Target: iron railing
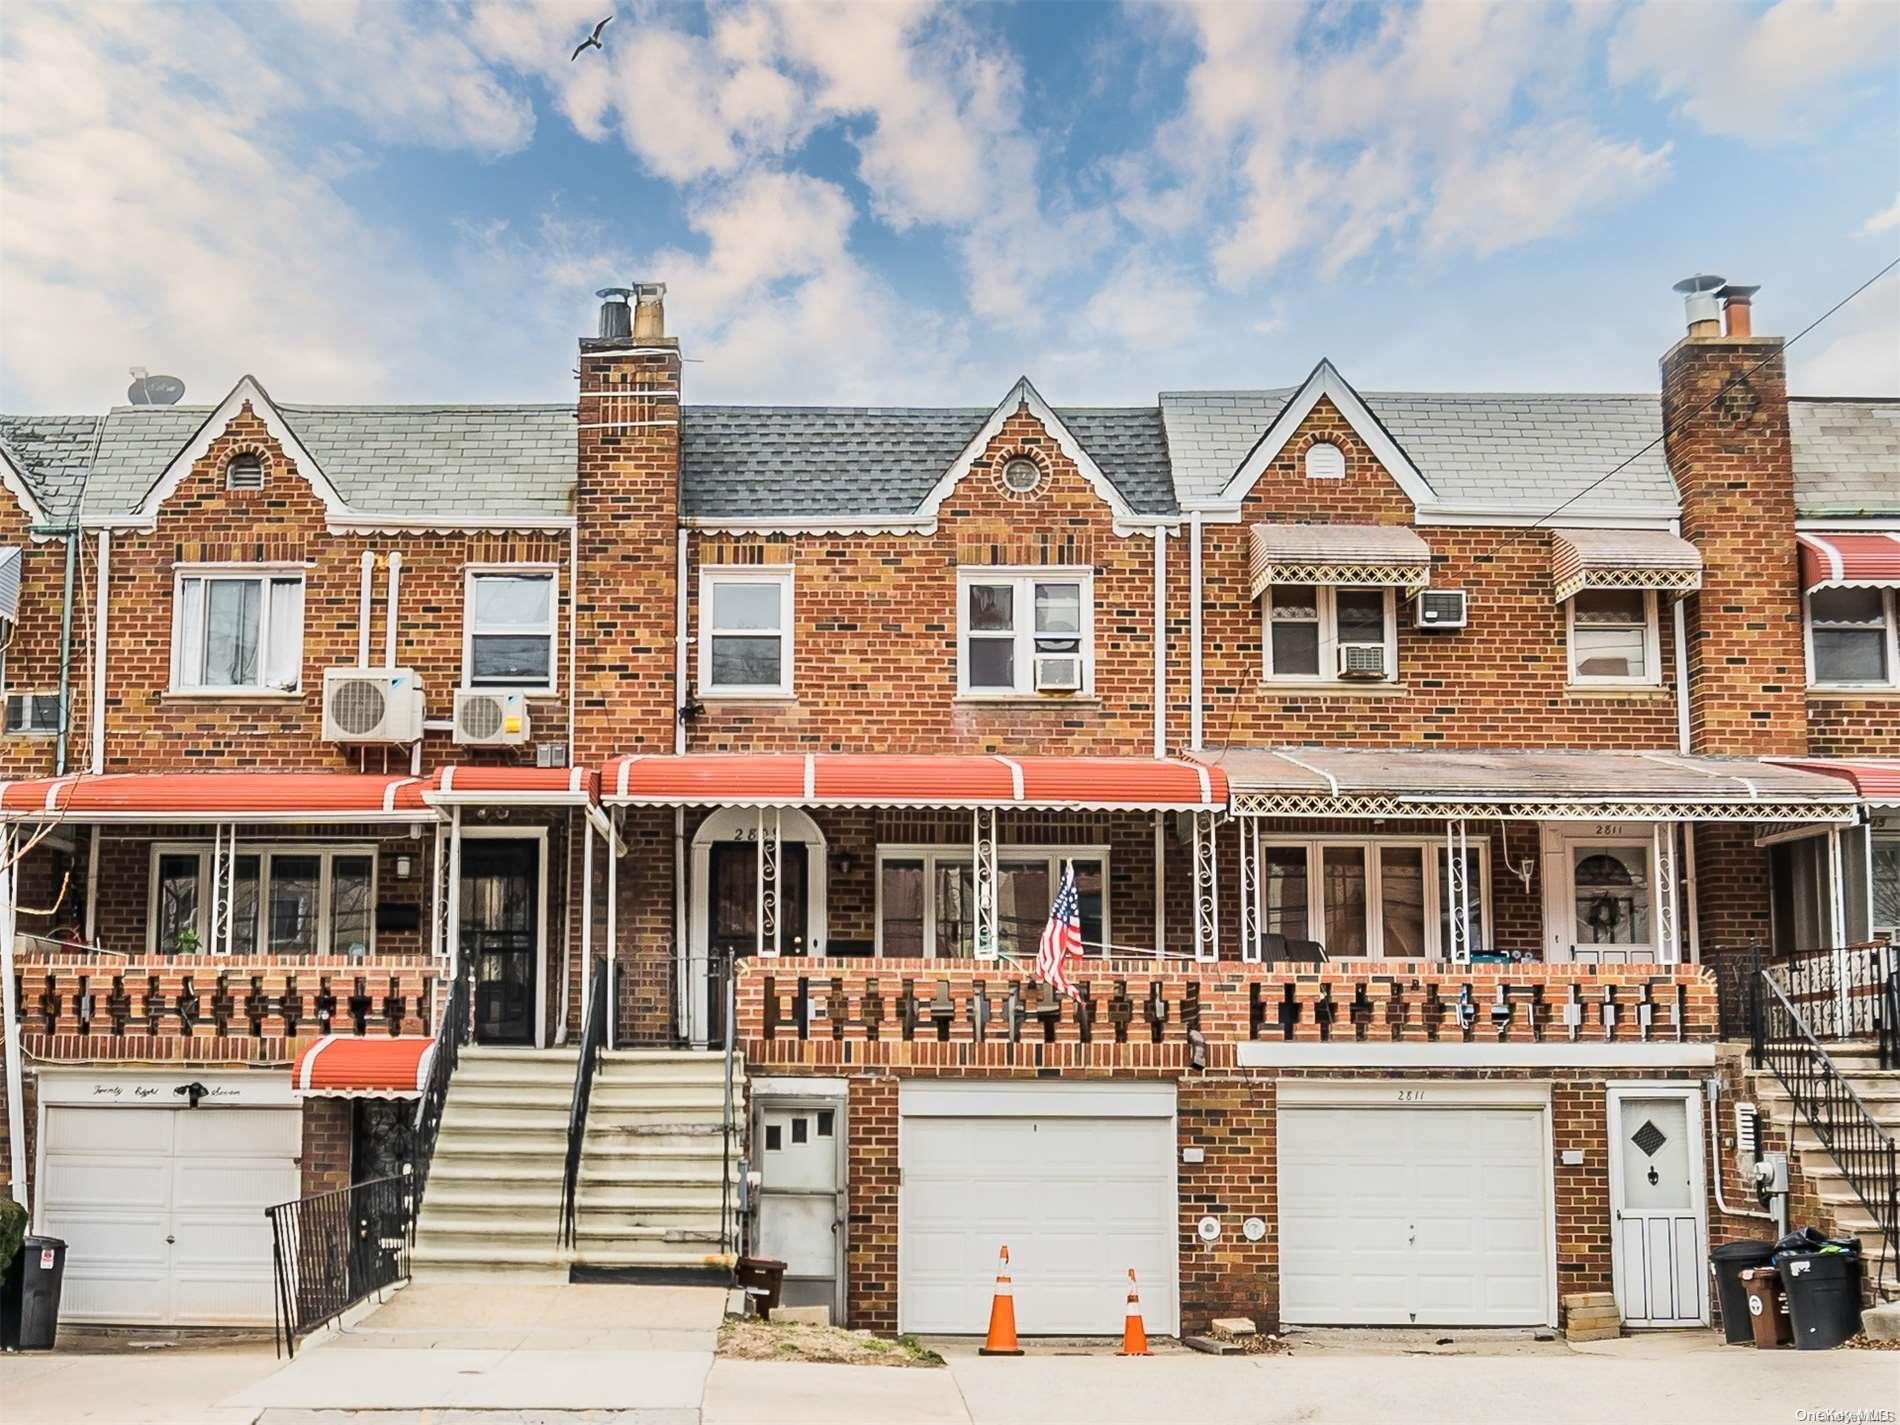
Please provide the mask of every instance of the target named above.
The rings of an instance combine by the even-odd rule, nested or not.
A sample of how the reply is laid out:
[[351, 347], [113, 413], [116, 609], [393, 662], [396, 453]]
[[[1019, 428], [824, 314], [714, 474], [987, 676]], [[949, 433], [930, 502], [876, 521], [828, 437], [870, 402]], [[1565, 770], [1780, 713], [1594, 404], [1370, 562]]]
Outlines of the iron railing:
[[1890, 954], [1887, 973], [1880, 989], [1880, 1005], [1877, 1042], [1878, 1063], [1883, 1070], [1900, 1068], [1900, 954]]
[[1880, 1125], [1813, 1032], [1803, 1014], [1769, 969], [1758, 975], [1756, 1031], [1753, 1049], [1756, 1066], [1771, 1068], [1876, 1225], [1882, 1240], [1877, 1282], [1884, 1274], [1888, 1260], [1900, 1260], [1900, 1150], [1894, 1137]]
[[[1776, 951], [1760, 945], [1704, 949], [1703, 959], [1717, 974], [1722, 1035], [1730, 1039], [1754, 1039], [1758, 975], [1767, 971], [1802, 1015], [1814, 1037], [1821, 1042], [1859, 1040], [1888, 1045], [1896, 1039], [1895, 1013], [1888, 1001], [1889, 987], [1900, 966], [1900, 949], [1877, 941], [1851, 945], [1813, 947]], [[1895, 1067], [1883, 1058], [1882, 1067]]]
[[563, 1246], [572, 1247], [577, 1236], [578, 1178], [584, 1149], [586, 1128], [592, 1085], [606, 1042], [612, 992], [611, 964], [604, 958], [594, 966], [585, 1011], [585, 1023], [577, 1063], [568, 1127], [558, 1239]]
[[735, 1043], [736, 975], [728, 955], [723, 978], [724, 997], [723, 1018], [724, 1088], [723, 1141], [721, 1164], [721, 1249], [739, 1253], [738, 1232], [733, 1230], [730, 1184], [732, 1180], [735, 1137]]
[[402, 1173], [282, 1203], [266, 1210], [272, 1229], [274, 1276], [274, 1333], [279, 1353], [293, 1355], [297, 1339], [337, 1318], [360, 1301], [408, 1277], [419, 1189], [412, 1173]]
[[470, 1039], [472, 964], [464, 959], [451, 982], [437, 1029], [429, 1079], [418, 1103], [411, 1136], [410, 1157], [418, 1209], [425, 1189], [447, 1099], [451, 1077], [459, 1062], [459, 1051]]

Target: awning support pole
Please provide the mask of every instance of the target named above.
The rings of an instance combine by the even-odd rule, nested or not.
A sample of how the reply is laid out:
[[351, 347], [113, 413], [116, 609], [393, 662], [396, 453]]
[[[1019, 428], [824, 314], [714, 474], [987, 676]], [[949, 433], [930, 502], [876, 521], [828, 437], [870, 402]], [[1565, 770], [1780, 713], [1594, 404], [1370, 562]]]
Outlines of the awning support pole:
[[[1831, 828], [1826, 832], [1829, 911], [1837, 993], [1838, 1034], [1844, 1038], [1855, 1031], [1849, 1021], [1850, 1015], [1846, 937], [1844, 882], [1839, 829]], [[1870, 881], [1872, 868], [1870, 863], [1868, 870]]]
[[85, 938], [88, 945], [96, 945], [98, 892], [101, 849], [101, 827], [96, 824], [88, 828], [88, 842], [85, 923]]
[[1196, 933], [1195, 956], [1196, 960], [1214, 960], [1218, 958], [1218, 875], [1215, 812], [1194, 812], [1194, 828]]
[[997, 918], [996, 855], [997, 813], [994, 807], [980, 807], [973, 810], [973, 881], [976, 903], [976, 959], [996, 959], [1000, 952]]
[[1472, 953], [1469, 895], [1466, 855], [1467, 849], [1466, 822], [1460, 818], [1455, 821], [1448, 821], [1446, 829], [1446, 850], [1450, 913], [1448, 917], [1451, 938], [1450, 959], [1455, 963], [1469, 963]]
[[608, 1005], [606, 1013], [606, 1040], [608, 1049], [616, 1048], [618, 1011], [617, 956], [618, 943], [617, 924], [618, 895], [617, 886], [618, 855], [623, 848], [619, 825], [609, 823], [614, 835], [606, 844], [606, 888], [607, 898], [605, 931], [606, 943]]
[[1264, 954], [1261, 935], [1261, 910], [1258, 879], [1259, 870], [1258, 859], [1259, 836], [1257, 818], [1244, 817], [1237, 820], [1239, 867], [1240, 909], [1240, 932], [1242, 959], [1251, 962], [1259, 962]]
[[1154, 943], [1157, 956], [1166, 950], [1166, 814], [1158, 810], [1153, 813], [1154, 893]]
[[444, 886], [446, 845], [441, 821], [437, 820], [433, 829], [431, 888], [430, 904], [431, 912], [431, 948], [433, 956], [439, 963], [447, 953], [444, 918], [445, 912]]
[[462, 810], [459, 804], [452, 808], [450, 832], [447, 882], [442, 891], [445, 907], [445, 935], [452, 983], [461, 974], [462, 960], [461, 931], [459, 907], [462, 860]]
[[1660, 958], [1665, 963], [1676, 964], [1682, 959], [1678, 910], [1677, 861], [1675, 850], [1675, 833], [1673, 823], [1659, 822], [1653, 824], [1652, 830], [1658, 887], [1658, 941]]
[[580, 1022], [583, 1027], [588, 1024], [591, 1010], [592, 979], [591, 962], [593, 945], [594, 847], [595, 831], [590, 819], [582, 817], [583, 848], [581, 914], [580, 934], [581, 944], [581, 994]]
[[25, 1155], [26, 1136], [14, 957], [15, 919], [15, 890], [17, 883], [13, 829], [0, 829], [0, 1014], [4, 1014], [4, 1025], [0, 1027], [0, 1040], [4, 1045], [10, 1195], [24, 1209], [29, 1207]]
[[760, 932], [764, 953], [779, 957], [783, 948], [780, 882], [782, 843], [782, 812], [774, 807], [768, 816], [762, 808], [760, 815], [759, 857], [760, 891]]

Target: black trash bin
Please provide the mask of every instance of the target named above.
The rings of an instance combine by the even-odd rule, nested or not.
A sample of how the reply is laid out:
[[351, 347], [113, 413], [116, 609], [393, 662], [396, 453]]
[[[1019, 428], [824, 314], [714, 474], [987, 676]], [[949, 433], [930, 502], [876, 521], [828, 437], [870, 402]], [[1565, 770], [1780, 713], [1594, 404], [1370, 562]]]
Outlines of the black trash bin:
[[1747, 1291], [1741, 1280], [1743, 1270], [1769, 1265], [1777, 1248], [1774, 1242], [1749, 1240], [1729, 1243], [1715, 1247], [1710, 1254], [1710, 1268], [1719, 1302], [1726, 1344], [1752, 1345], [1754, 1341]]
[[1862, 1261], [1856, 1253], [1814, 1253], [1783, 1258], [1778, 1267], [1786, 1287], [1789, 1312], [1797, 1350], [1818, 1350], [1836, 1347], [1860, 1331]]
[[62, 1239], [29, 1235], [24, 1239], [22, 1251], [0, 1285], [0, 1348], [24, 1350], [51, 1350], [55, 1343], [67, 1244]]

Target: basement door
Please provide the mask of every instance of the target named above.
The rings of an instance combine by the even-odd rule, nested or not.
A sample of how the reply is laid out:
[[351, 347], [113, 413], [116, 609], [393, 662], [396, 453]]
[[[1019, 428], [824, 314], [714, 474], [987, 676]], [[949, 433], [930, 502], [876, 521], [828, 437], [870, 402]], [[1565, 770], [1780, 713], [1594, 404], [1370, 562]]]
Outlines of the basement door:
[[[1551, 1315], [1546, 1109], [1522, 1107], [1430, 1107], [1428, 1099], [1409, 1107], [1282, 1107], [1278, 1113], [1281, 1319], [1300, 1325], [1507, 1326], [1549, 1324]], [[1446, 1090], [1400, 1087], [1391, 1091], [1428, 1095]]]
[[1611, 1089], [1607, 1098], [1611, 1152], [1611, 1190], [1615, 1296], [1624, 1324], [1633, 1327], [1677, 1327], [1707, 1324], [1708, 1304], [1704, 1289], [1705, 1231], [1700, 1097], [1698, 1089]]
[[987, 1329], [1000, 1246], [1010, 1250], [1017, 1327], [1022, 1334], [1119, 1336], [1125, 1321], [1128, 1270], [1137, 1271], [1145, 1323], [1151, 1334], [1174, 1334], [1178, 1331], [1174, 1087], [1171, 1083], [1023, 1084], [915, 1080], [902, 1083], [899, 1098], [899, 1329], [910, 1333], [981, 1334]]
[[36, 1230], [69, 1242], [60, 1316], [63, 1321], [145, 1325], [268, 1325], [273, 1319], [272, 1237], [264, 1209], [300, 1196], [301, 1109], [74, 1107], [50, 1105], [44, 1111], [45, 1138]]

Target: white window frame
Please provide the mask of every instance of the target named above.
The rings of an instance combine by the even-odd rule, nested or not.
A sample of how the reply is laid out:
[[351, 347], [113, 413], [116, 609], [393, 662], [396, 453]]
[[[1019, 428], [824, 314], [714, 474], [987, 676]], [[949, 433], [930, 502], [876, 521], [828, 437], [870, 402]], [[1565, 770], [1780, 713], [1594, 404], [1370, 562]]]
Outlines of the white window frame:
[[[756, 566], [707, 566], [700, 569], [697, 692], [702, 699], [794, 698], [795, 604], [794, 565]], [[768, 630], [715, 628], [712, 623], [713, 591], [718, 584], [773, 584], [780, 589], [779, 639], [781, 644], [780, 678], [777, 684], [717, 685], [713, 683], [713, 641], [720, 636], [756, 638], [771, 636]]]
[[[174, 564], [169, 692], [188, 696], [291, 697], [303, 693], [304, 618], [298, 623], [298, 681], [291, 687], [279, 688], [262, 681], [254, 684], [203, 684], [184, 681], [179, 663], [185, 650], [183, 583], [189, 579], [211, 582], [260, 582], [258, 665], [260, 673], [269, 666], [272, 586], [275, 582], [294, 580], [301, 586], [302, 613], [307, 616], [308, 581], [306, 565], [282, 563]], [[208, 618], [210, 603], [208, 589], [201, 603], [201, 613]]]
[[[972, 866], [974, 850], [968, 845], [926, 844], [922, 845], [878, 845], [876, 852], [874, 910], [874, 956], [881, 958], [888, 954], [884, 945], [883, 876], [886, 861], [919, 861], [923, 863], [925, 910], [921, 958], [937, 959], [936, 938], [938, 915], [936, 896], [939, 865]], [[1047, 859], [1051, 888], [1058, 885], [1063, 861], [1076, 860], [1100, 861], [1103, 875], [1102, 940], [1113, 945], [1112, 919], [1113, 885], [1111, 853], [1108, 845], [1021, 845], [999, 842], [995, 847], [999, 874], [1003, 864]]]
[[1871, 832], [1867, 873], [1869, 908], [1869, 935], [1890, 934], [1896, 943], [1900, 943], [1900, 923], [1889, 925], [1875, 923], [1873, 907], [1877, 902], [1874, 897], [1874, 868], [1877, 860], [1872, 856], [1873, 847], [1889, 842], [1900, 847], [1900, 830], [1886, 831], [1876, 829]]
[[[957, 698], [976, 701], [1075, 698], [1093, 696], [1095, 676], [1093, 569], [1088, 566], [959, 566], [957, 570]], [[1039, 583], [1073, 583], [1080, 586], [1080, 632], [1076, 636], [1083, 667], [1079, 689], [1067, 691], [1038, 692], [1034, 686], [1035, 634], [1035, 585]], [[970, 682], [969, 646], [973, 631], [969, 628], [969, 590], [972, 585], [1007, 584], [1014, 586], [1012, 601], [1015, 683], [1011, 688], [973, 687]], [[1070, 635], [1050, 634], [1043, 637], [1066, 638]]]
[[1576, 594], [1565, 600], [1567, 675], [1570, 686], [1594, 686], [1658, 687], [1662, 681], [1660, 646], [1658, 594], [1652, 590], [1607, 590], [1602, 592], [1642, 593], [1644, 616], [1644, 648], [1645, 676], [1636, 678], [1608, 675], [1585, 674], [1578, 671], [1578, 652], [1576, 634]]
[[[1269, 586], [1259, 597], [1263, 678], [1270, 683], [1322, 684], [1352, 686], [1361, 684], [1394, 683], [1398, 679], [1396, 593], [1392, 587], [1372, 585], [1290, 584]], [[1342, 590], [1353, 592], [1379, 592], [1383, 597], [1385, 673], [1382, 679], [1342, 680], [1337, 675], [1338, 622], [1337, 617], [1337, 594]], [[1273, 662], [1272, 617], [1272, 591], [1273, 587], [1306, 588], [1314, 589], [1318, 628], [1318, 671], [1312, 674], [1275, 671]]]
[[[305, 952], [274, 952], [268, 943], [269, 901], [272, 858], [279, 856], [315, 856], [319, 858], [317, 946], [311, 956], [331, 956], [333, 863], [336, 858], [367, 857], [370, 862], [370, 913], [366, 959], [378, 953], [375, 914], [380, 884], [380, 849], [376, 843], [289, 842], [241, 842], [236, 850], [239, 858], [259, 857], [258, 905], [258, 943], [253, 953], [259, 957], [275, 954], [300, 955]], [[214, 842], [169, 840], [150, 843], [148, 861], [148, 897], [145, 947], [148, 954], [159, 954], [160, 860], [167, 856], [194, 856], [197, 861], [198, 890], [194, 926], [202, 953], [212, 953], [210, 941], [213, 856], [217, 849]]]
[[[1265, 935], [1267, 851], [1274, 849], [1303, 849], [1306, 854], [1308, 938], [1325, 945], [1322, 902], [1319, 891], [1323, 884], [1323, 854], [1326, 849], [1344, 847], [1363, 848], [1366, 871], [1367, 919], [1367, 949], [1363, 958], [1384, 959], [1380, 850], [1390, 847], [1422, 848], [1423, 857], [1426, 960], [1445, 960], [1449, 953], [1440, 935], [1447, 891], [1438, 858], [1448, 850], [1444, 838], [1425, 835], [1362, 837], [1330, 835], [1317, 837], [1263, 836], [1258, 841], [1255, 884], [1260, 888], [1261, 934]], [[1492, 900], [1491, 867], [1488, 842], [1483, 838], [1469, 842], [1468, 849], [1476, 853], [1479, 870], [1476, 904], [1480, 923], [1492, 943], [1485, 948], [1495, 949], [1496, 929]]]
[[[559, 638], [562, 592], [560, 566], [551, 562], [511, 564], [503, 563], [470, 564], [464, 567], [464, 597], [461, 686], [462, 690], [517, 691], [536, 697], [553, 697], [559, 695]], [[549, 581], [548, 615], [545, 625], [501, 625], [477, 628], [475, 618], [477, 584], [484, 577], [545, 578]], [[549, 650], [549, 676], [545, 681], [522, 683], [474, 682], [473, 651], [475, 636], [546, 637]]]
[[[57, 689], [35, 690], [18, 690], [4, 687], [3, 675], [0, 675], [0, 735], [12, 737], [56, 737], [60, 731], [59, 694]], [[31, 720], [36, 701], [50, 698], [55, 706], [54, 721], [49, 725], [35, 725]], [[15, 698], [21, 699], [26, 716], [26, 724], [17, 728], [10, 726], [10, 707]]]
[[1808, 687], [1832, 690], [1890, 690], [1900, 687], [1900, 590], [1888, 588], [1872, 590], [1880, 595], [1885, 626], [1887, 679], [1883, 681], [1821, 681], [1816, 677], [1812, 596], [1829, 588], [1850, 586], [1824, 586], [1803, 592], [1802, 602], [1807, 681]]

